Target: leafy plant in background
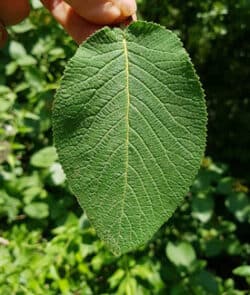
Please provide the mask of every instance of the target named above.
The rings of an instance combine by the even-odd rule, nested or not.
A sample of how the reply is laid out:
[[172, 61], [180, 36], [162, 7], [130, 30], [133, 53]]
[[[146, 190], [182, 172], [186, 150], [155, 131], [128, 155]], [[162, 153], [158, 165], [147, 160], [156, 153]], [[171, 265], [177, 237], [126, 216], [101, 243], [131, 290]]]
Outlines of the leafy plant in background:
[[[72, 202], [73, 198], [70, 193], [60, 194], [58, 190], [65, 191], [65, 179], [61, 177], [61, 184], [52, 181], [54, 173], [51, 167], [55, 166], [56, 162], [51, 163], [49, 167], [44, 167], [43, 162], [36, 162], [37, 169], [41, 169], [38, 177], [43, 185], [42, 189], [48, 193], [54, 190], [54, 195], [38, 196], [30, 202], [36, 207], [37, 202], [49, 208], [48, 215], [30, 214], [26, 208], [25, 201], [27, 197], [26, 193], [19, 192], [19, 199], [20, 205], [15, 216], [9, 211], [1, 210], [2, 221], [9, 216], [9, 220], [6, 230], [2, 229], [1, 235], [5, 242], [0, 248], [1, 261], [0, 266], [0, 291], [7, 295], [16, 292], [22, 294], [105, 294], [182, 294], [248, 294], [249, 282], [249, 267], [247, 263], [250, 252], [250, 246], [245, 239], [246, 226], [249, 222], [250, 203], [246, 187], [226, 174], [226, 166], [216, 166], [211, 160], [206, 159], [185, 201], [170, 220], [170, 225], [164, 226], [148, 244], [142, 247], [136, 252], [117, 258], [111, 254], [97, 237], [95, 231], [90, 225], [85, 215], [80, 212], [76, 212], [77, 204]], [[228, 203], [233, 195], [242, 195], [248, 203], [241, 206], [241, 200], [229, 208]], [[36, 191], [37, 183], [33, 180], [25, 190]], [[8, 188], [14, 184], [13, 180], [5, 182], [5, 191], [9, 192]], [[32, 157], [33, 161], [46, 151], [42, 150]], [[25, 176], [22, 180], [28, 186]], [[241, 291], [237, 289], [236, 285], [240, 285]], [[13, 195], [9, 195], [9, 199], [13, 199]]]
[[[211, 294], [248, 295], [250, 287], [249, 276], [250, 247], [249, 238], [249, 190], [244, 181], [231, 177], [227, 166], [216, 164], [207, 157], [203, 162], [202, 167], [183, 203], [166, 225], [165, 224], [149, 243], [134, 253], [118, 258], [114, 257], [97, 237], [95, 232], [82, 212], [70, 191], [52, 145], [51, 128], [51, 103], [67, 59], [73, 55], [76, 47], [49, 16], [42, 9], [36, 9], [26, 22], [13, 28], [11, 42], [1, 53], [0, 74], [0, 143], [0, 293], [10, 295], [68, 294], [168, 294], [172, 295], [181, 294]], [[21, 65], [11, 52], [19, 47], [20, 51], [36, 60], [35, 64]], [[44, 153], [49, 161], [40, 160]], [[38, 214], [32, 211], [37, 210]]]

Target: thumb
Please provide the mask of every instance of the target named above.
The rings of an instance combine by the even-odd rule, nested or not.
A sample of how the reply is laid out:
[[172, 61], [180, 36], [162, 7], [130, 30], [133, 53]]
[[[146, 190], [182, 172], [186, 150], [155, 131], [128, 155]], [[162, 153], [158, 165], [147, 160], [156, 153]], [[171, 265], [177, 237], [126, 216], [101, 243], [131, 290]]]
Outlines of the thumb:
[[92, 23], [102, 25], [118, 23], [125, 21], [129, 17], [136, 13], [136, 4], [135, 0], [65, 0], [77, 13], [85, 19]]

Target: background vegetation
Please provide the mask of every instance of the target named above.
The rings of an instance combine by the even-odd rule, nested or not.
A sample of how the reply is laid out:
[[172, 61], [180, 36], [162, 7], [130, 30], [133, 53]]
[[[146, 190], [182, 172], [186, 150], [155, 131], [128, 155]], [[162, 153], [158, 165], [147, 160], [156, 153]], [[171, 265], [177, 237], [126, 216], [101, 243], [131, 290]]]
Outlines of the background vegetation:
[[246, 0], [191, 1], [138, 0], [140, 17], [160, 23], [177, 32], [191, 55], [206, 90], [209, 111], [208, 142], [207, 154], [213, 158], [204, 158], [202, 167], [182, 205], [172, 217], [146, 246], [133, 253], [117, 258], [112, 255], [99, 240], [69, 189], [52, 144], [51, 123], [51, 107], [54, 94], [67, 61], [74, 53], [76, 46], [71, 40], [41, 7], [38, 1], [32, 1], [34, 9], [29, 19], [10, 29], [11, 38], [5, 49], [0, 51], [0, 279], [0, 294], [15, 295], [63, 294], [68, 295], [115, 294], [138, 295], [142, 294], [199, 295], [241, 295], [250, 294], [250, 243], [249, 234], [250, 212], [250, 199], [248, 190], [250, 154], [250, 126], [249, 122], [250, 100], [249, 95], [250, 53], [250, 2]]

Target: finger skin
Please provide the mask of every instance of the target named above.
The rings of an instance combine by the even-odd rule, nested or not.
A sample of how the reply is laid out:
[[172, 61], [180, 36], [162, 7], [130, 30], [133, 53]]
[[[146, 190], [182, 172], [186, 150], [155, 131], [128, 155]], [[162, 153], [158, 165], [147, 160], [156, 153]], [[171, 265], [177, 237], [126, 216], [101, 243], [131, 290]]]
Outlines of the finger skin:
[[71, 35], [74, 40], [80, 45], [88, 36], [92, 34], [97, 30], [102, 27], [97, 25], [90, 23], [77, 14], [68, 4], [61, 0], [41, 0], [45, 7], [49, 10], [52, 15], [64, 28], [69, 35]]
[[123, 22], [124, 20], [136, 13], [136, 4], [135, 0], [65, 0], [78, 14], [90, 22], [101, 25], [106, 25]]
[[20, 22], [24, 19], [29, 15], [30, 9], [29, 1], [27, 0], [0, 0], [0, 20], [5, 26], [14, 25]]
[[[64, 28], [72, 37], [79, 45], [90, 35], [94, 33], [94, 32], [103, 26], [95, 24], [94, 23], [85, 19], [78, 14], [70, 5], [65, 2], [61, 0], [41, 0], [44, 6], [50, 11], [52, 15]], [[132, 20], [136, 20], [136, 14], [132, 15]], [[96, 1], [103, 2], [106, 0], [90, 0], [92, 1]], [[80, 0], [82, 4], [84, 1]], [[84, 0], [88, 2], [89, 0]], [[135, 0], [130, 0], [133, 1]]]

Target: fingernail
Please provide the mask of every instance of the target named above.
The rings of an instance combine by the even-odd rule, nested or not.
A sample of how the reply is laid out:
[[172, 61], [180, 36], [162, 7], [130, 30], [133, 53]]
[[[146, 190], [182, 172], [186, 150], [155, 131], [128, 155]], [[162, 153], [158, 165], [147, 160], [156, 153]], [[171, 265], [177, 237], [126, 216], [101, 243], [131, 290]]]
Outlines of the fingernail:
[[135, 13], [137, 9], [136, 2], [133, 0], [116, 0], [116, 1], [120, 8], [122, 12], [123, 16], [130, 16], [134, 14], [135, 14]]

